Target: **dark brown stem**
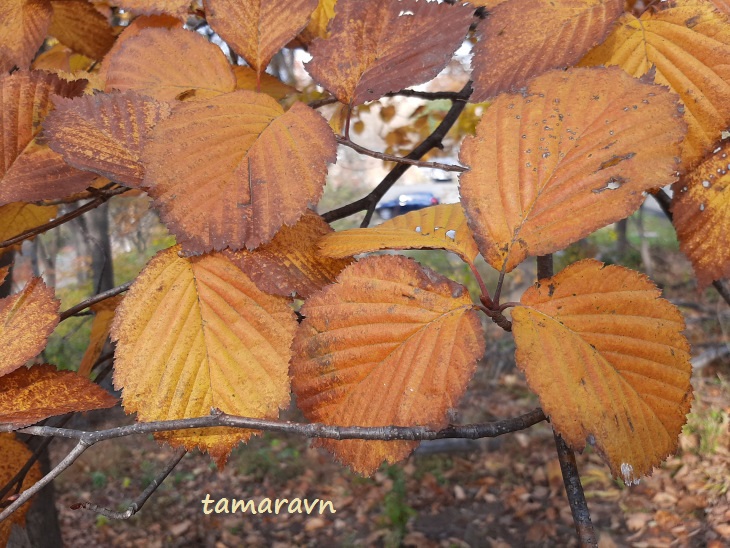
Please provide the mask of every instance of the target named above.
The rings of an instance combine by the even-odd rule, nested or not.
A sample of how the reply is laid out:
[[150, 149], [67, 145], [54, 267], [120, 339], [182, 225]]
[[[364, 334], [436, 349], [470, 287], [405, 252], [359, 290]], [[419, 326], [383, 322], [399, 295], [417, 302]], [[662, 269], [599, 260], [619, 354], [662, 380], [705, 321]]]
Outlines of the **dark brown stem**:
[[124, 292], [130, 288], [133, 282], [128, 282], [119, 286], [103, 292], [83, 301], [72, 307], [64, 311], [60, 315], [60, 321], [64, 321], [68, 318], [73, 316], [96, 303], [100, 302]]
[[420, 161], [379, 152], [368, 149], [355, 143], [349, 139], [336, 135], [335, 137], [338, 143], [348, 147], [364, 155], [383, 160], [423, 167], [440, 169], [444, 171], [455, 172], [459, 173], [468, 171], [468, 168], [452, 164], [446, 164], [435, 162]]
[[317, 109], [327, 105], [334, 104], [338, 102], [337, 98], [333, 96], [330, 97], [328, 97], [321, 99], [316, 100], [309, 103], [308, 102], [308, 106], [313, 109]]

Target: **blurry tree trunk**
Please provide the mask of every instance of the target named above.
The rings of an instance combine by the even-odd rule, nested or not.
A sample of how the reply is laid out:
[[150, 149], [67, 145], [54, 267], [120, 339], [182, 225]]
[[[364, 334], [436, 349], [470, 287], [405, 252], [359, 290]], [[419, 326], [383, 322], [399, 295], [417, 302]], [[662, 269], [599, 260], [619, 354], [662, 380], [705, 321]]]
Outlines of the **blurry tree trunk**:
[[91, 256], [91, 269], [93, 277], [93, 292], [98, 293], [114, 287], [114, 280], [112, 256], [109, 228], [108, 205], [104, 204], [86, 214], [87, 234], [87, 239]]
[[616, 224], [617, 244], [616, 251], [618, 259], [622, 261], [625, 259], [627, 254], [629, 245], [627, 235], [628, 222], [628, 218], [620, 220]]
[[638, 234], [640, 241], [640, 254], [645, 272], [648, 276], [653, 278], [653, 260], [651, 256], [649, 243], [645, 235], [643, 221], [644, 210], [643, 205], [639, 210], [637, 217], [637, 222]]
[[76, 252], [78, 258], [76, 271], [77, 281], [78, 285], [83, 285], [89, 281], [89, 270], [85, 262], [91, 254], [88, 238], [88, 230], [85, 218], [81, 216], [70, 222], [68, 226], [71, 232]]
[[[4, 281], [0, 286], [0, 298], [6, 297], [10, 295], [12, 286], [13, 268], [12, 266], [11, 267]], [[8, 266], [13, 264], [14, 255], [14, 251], [8, 251], [1, 255], [0, 256], [0, 268]]]

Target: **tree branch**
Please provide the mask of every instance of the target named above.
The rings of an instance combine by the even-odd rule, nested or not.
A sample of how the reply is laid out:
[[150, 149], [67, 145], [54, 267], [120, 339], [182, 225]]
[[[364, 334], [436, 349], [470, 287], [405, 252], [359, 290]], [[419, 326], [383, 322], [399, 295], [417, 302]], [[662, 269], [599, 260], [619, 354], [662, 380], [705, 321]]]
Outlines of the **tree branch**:
[[371, 150], [355, 143], [349, 139], [335, 134], [336, 141], [340, 144], [348, 147], [362, 154], [378, 159], [422, 167], [433, 168], [451, 172], [467, 172], [469, 168], [452, 164], [446, 164], [435, 162], [429, 162], [416, 160], [392, 155]]
[[[361, 226], [367, 227], [377, 204], [384, 195], [407, 170], [411, 166], [400, 163], [392, 169], [388, 175], [365, 197], [332, 211], [326, 213], [322, 216], [326, 221], [330, 222], [350, 216], [361, 211], [367, 212]], [[460, 92], [460, 99], [455, 101], [438, 127], [405, 158], [411, 160], [419, 160], [429, 151], [433, 148], [442, 146], [442, 141], [456, 121], [465, 107], [466, 103], [472, 92], [471, 82], [468, 82]]]
[[117, 295], [126, 291], [130, 288], [133, 282], [128, 282], [119, 286], [100, 293], [83, 301], [72, 307], [64, 311], [60, 315], [60, 321], [63, 321], [75, 315], [85, 309], [97, 303]]

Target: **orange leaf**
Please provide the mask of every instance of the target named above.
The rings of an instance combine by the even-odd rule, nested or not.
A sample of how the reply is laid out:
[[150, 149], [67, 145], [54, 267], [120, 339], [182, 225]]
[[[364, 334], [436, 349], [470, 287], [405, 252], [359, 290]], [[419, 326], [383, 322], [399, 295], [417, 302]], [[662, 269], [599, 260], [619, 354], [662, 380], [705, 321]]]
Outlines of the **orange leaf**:
[[17, 72], [8, 76], [0, 77], [0, 100], [4, 115], [0, 138], [4, 153], [0, 161], [0, 205], [18, 201], [30, 201], [57, 198], [85, 189], [96, 176], [80, 172], [64, 163], [61, 157], [37, 141], [41, 122], [52, 107], [50, 99], [51, 93], [68, 97], [82, 94], [85, 81], [66, 82], [51, 74], [40, 72]]
[[[381, 256], [367, 258], [346, 268], [337, 278], [337, 283], [308, 298], [301, 311], [305, 316], [293, 343], [292, 380], [299, 407], [309, 420], [345, 426], [424, 425], [439, 428], [447, 424], [447, 410], [456, 406], [484, 350], [484, 341], [480, 322], [466, 288], [404, 257]], [[384, 460], [393, 463], [403, 459], [417, 446], [417, 442], [344, 441], [320, 440], [314, 443], [326, 448], [360, 474], [371, 475]]]
[[347, 257], [363, 253], [386, 249], [444, 249], [457, 254], [470, 264], [474, 261], [479, 252], [473, 238], [460, 203], [433, 206], [398, 216], [373, 228], [344, 230], [324, 237], [319, 241], [323, 255], [330, 257]]
[[319, 0], [318, 4], [311, 16], [306, 28], [302, 32], [299, 37], [308, 45], [316, 38], [328, 38], [329, 34], [328, 27], [335, 14], [335, 6], [338, 0]]
[[92, 323], [89, 344], [85, 351], [78, 369], [78, 374], [84, 377], [89, 377], [93, 367], [101, 354], [110, 332], [116, 309], [123, 297], [120, 295], [105, 300], [95, 304], [90, 307], [94, 314], [94, 318]]
[[[0, 461], [0, 485], [5, 485], [19, 472], [32, 456], [32, 453], [25, 444], [15, 439], [14, 434], [0, 434], [0, 453], [3, 457]], [[23, 505], [7, 519], [0, 524], [0, 546], [7, 546], [9, 541], [13, 524], [23, 527], [25, 523], [25, 516], [30, 506], [31, 500]], [[21, 492], [26, 490], [39, 481], [43, 477], [38, 460], [36, 461], [25, 476], [22, 483]], [[4, 508], [7, 501], [3, 500], [0, 506]], [[9, 492], [14, 495], [14, 490]]]
[[40, 278], [32, 278], [21, 292], [0, 300], [0, 376], [10, 373], [38, 354], [45, 347], [47, 339], [58, 323], [60, 302], [55, 297], [53, 289], [46, 286]]
[[113, 45], [115, 38], [112, 28], [106, 18], [94, 8], [92, 4], [85, 0], [63, 0], [55, 1], [51, 0], [51, 4], [53, 8], [53, 17], [48, 33], [70, 48], [92, 59], [101, 59]]
[[620, 477], [628, 484], [635, 483], [677, 448], [678, 437], [690, 408], [692, 397], [689, 345], [682, 333], [684, 323], [678, 308], [660, 297], [660, 292], [646, 276], [619, 266], [608, 266], [589, 258], [571, 265], [556, 276], [542, 280], [534, 287], [527, 290], [512, 314], [518, 367], [525, 372], [529, 386], [539, 395], [541, 403], [555, 430], [576, 450], [582, 451], [588, 443], [594, 446], [606, 461], [615, 477]]
[[377, 99], [388, 93], [428, 81], [437, 75], [446, 65], [465, 37], [472, 19], [472, 9], [467, 6], [453, 6], [431, 2], [407, 0], [396, 2], [389, 0], [338, 0], [335, 17], [330, 26], [330, 38], [314, 40], [310, 48], [312, 59], [305, 67], [315, 81], [334, 94], [341, 103], [356, 105]]
[[49, 363], [28, 368], [22, 367], [5, 376], [0, 377], [0, 423], [9, 423], [15, 429], [30, 425], [46, 418], [72, 412], [79, 412], [112, 407], [116, 404], [117, 399], [85, 377], [70, 371], [60, 371]]
[[257, 83], [257, 75], [255, 71], [249, 67], [245, 66], [234, 66], [233, 69], [236, 79], [236, 89], [255, 91], [257, 90], [270, 96], [279, 101], [290, 95], [297, 93], [297, 89], [282, 82], [278, 79], [266, 73], [259, 74], [260, 82]]
[[36, 70], [57, 71], [62, 71], [68, 73], [73, 73], [77, 71], [86, 71], [90, 69], [95, 62], [91, 59], [81, 54], [75, 53], [71, 49], [60, 43], [58, 43], [53, 46], [36, 57], [33, 61], [32, 68]]
[[210, 95], [216, 95], [233, 91], [235, 87], [235, 78], [226, 57], [219, 48], [197, 33], [179, 28], [169, 28], [151, 27], [140, 30], [134, 35], [128, 38], [110, 54], [106, 75], [106, 90], [133, 90], [162, 101], [171, 101], [193, 90]]
[[307, 211], [293, 227], [284, 226], [268, 244], [262, 246], [251, 252], [246, 250], [231, 252], [229, 256], [256, 284], [263, 291], [270, 294], [285, 296], [297, 295], [305, 299], [316, 291], [333, 282], [337, 275], [351, 262], [349, 258], [345, 260], [327, 258], [320, 255], [317, 245], [318, 240], [324, 235], [333, 232], [328, 224], [316, 213]]
[[716, 280], [730, 276], [730, 254], [728, 250], [728, 236], [730, 229], [730, 142], [725, 142], [720, 146], [698, 166], [673, 186], [674, 196], [672, 204], [673, 221], [682, 250], [691, 260], [701, 288]]
[[60, 98], [54, 101], [56, 108], [46, 119], [43, 124], [50, 148], [61, 155], [68, 164], [77, 168], [94, 172], [117, 182], [136, 188], [142, 184], [144, 173], [140, 160], [142, 143], [156, 122], [169, 115], [170, 105], [130, 91], [86, 96], [72, 100]]
[[479, 41], [474, 49], [473, 69], [474, 92], [469, 101], [481, 102], [504, 91], [523, 87], [528, 80], [551, 69], [569, 66], [577, 62], [592, 47], [597, 45], [605, 38], [613, 21], [623, 12], [623, 0], [513, 0], [499, 4], [479, 26]]
[[328, 163], [336, 160], [336, 141], [326, 122], [318, 113], [298, 102], [286, 114], [277, 101], [266, 95], [242, 90], [207, 100], [182, 103], [175, 107], [170, 117], [158, 123], [142, 154], [146, 172], [144, 182], [161, 213], [162, 218], [187, 252], [198, 253], [211, 250], [254, 248], [271, 240], [281, 226], [294, 224], [309, 207], [317, 203], [322, 191]]
[[726, 14], [730, 14], [730, 2], [727, 0], [711, 0], [712, 2], [718, 10]]
[[135, 14], [146, 15], [169, 14], [179, 19], [186, 20], [190, 5], [191, 0], [115, 0], [113, 4], [125, 10]]
[[560, 249], [602, 227], [627, 216], [639, 207], [644, 198], [641, 192], [674, 182], [681, 139], [685, 130], [675, 95], [664, 88], [632, 78], [621, 70], [600, 68], [554, 71], [538, 77], [521, 93], [500, 95], [487, 110], [477, 127], [476, 137], [464, 139], [460, 155], [461, 162], [472, 167], [460, 176], [462, 201], [480, 250], [488, 262], [496, 269], [510, 271], [529, 255], [547, 254]]
[[682, 150], [682, 163], [685, 169], [695, 164], [720, 140], [721, 132], [730, 125], [730, 74], [727, 60], [730, 55], [730, 26], [726, 16], [718, 13], [710, 2], [703, 0], [681, 0], [676, 7], [657, 12], [648, 9], [639, 19], [628, 12], [622, 16], [605, 42], [593, 50], [581, 61], [581, 65], [618, 65], [635, 77], [644, 75], [654, 68], [653, 78], [656, 83], [668, 86], [679, 95], [685, 106], [684, 115], [689, 128]]
[[49, 0], [3, 0], [0, 4], [0, 73], [6, 74], [14, 67], [24, 69], [28, 68], [35, 54], [43, 42], [51, 22], [52, 10]]
[[[286, 407], [290, 398], [288, 368], [291, 342], [297, 323], [286, 299], [264, 294], [235, 266], [221, 254], [214, 254], [188, 259], [179, 257], [178, 246], [160, 252], [151, 260], [137, 279], [119, 307], [112, 329], [112, 338], [117, 341], [114, 386], [123, 389], [123, 404], [128, 413], [137, 412], [140, 421], [207, 416], [213, 406], [227, 413], [260, 418], [277, 418], [279, 408]], [[233, 446], [252, 435], [251, 431], [218, 428], [178, 431], [159, 435], [173, 445], [191, 449], [196, 446], [209, 452], [222, 467]]]
[[[4, 282], [9, 272], [10, 268], [11, 265], [5, 265], [7, 266], [0, 267], [0, 284], [1, 286]], [[1, 253], [0, 256], [2, 255]]]
[[317, 0], [204, 0], [207, 19], [210, 25], [233, 50], [244, 58], [257, 74], [263, 73], [273, 56], [302, 30], [307, 24], [313, 11], [317, 6]]
[[0, 242], [14, 237], [26, 231], [44, 224], [48, 222], [56, 216], [58, 211], [58, 206], [38, 206], [31, 204], [20, 202], [16, 202], [0, 206]]

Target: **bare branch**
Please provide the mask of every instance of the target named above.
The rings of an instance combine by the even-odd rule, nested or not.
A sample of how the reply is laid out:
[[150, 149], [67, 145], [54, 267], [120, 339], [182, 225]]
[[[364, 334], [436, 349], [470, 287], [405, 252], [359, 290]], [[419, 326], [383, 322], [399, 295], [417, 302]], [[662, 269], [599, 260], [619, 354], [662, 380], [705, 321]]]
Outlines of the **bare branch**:
[[457, 92], [449, 91], [438, 91], [434, 92], [413, 90], [411, 89], [406, 89], [396, 92], [388, 93], [384, 96], [389, 97], [400, 96], [417, 98], [427, 100], [445, 100], [458, 101], [463, 100], [463, 95], [461, 91]]
[[334, 104], [338, 102], [338, 98], [331, 96], [325, 98], [312, 101], [308, 103], [308, 106], [313, 109], [317, 109], [327, 105]]
[[60, 314], [60, 320], [62, 321], [77, 314], [83, 310], [97, 303], [117, 295], [126, 291], [130, 288], [133, 282], [128, 282], [117, 287], [107, 290], [81, 302], [65, 311]]
[[446, 164], [434, 162], [419, 161], [374, 151], [361, 146], [342, 136], [336, 135], [335, 138], [339, 144], [349, 147], [362, 154], [378, 159], [422, 167], [441, 169], [441, 170], [461, 173], [469, 170], [469, 168], [452, 164]]

